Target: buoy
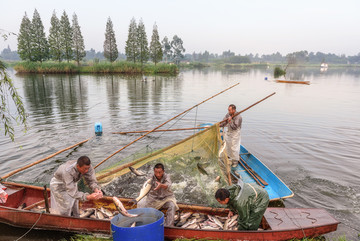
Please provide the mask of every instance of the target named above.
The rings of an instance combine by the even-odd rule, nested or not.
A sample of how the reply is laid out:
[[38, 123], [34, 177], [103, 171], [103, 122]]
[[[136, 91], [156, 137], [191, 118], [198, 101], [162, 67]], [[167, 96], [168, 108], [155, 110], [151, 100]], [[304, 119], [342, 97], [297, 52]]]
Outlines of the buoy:
[[95, 125], [95, 133], [97, 136], [101, 136], [102, 134], [102, 124], [100, 122], [96, 122]]

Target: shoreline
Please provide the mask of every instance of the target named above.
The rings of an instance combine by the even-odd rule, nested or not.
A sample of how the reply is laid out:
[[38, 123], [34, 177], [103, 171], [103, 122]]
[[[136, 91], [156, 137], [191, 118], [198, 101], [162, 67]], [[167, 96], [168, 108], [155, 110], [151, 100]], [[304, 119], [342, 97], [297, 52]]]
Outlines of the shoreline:
[[147, 63], [142, 66], [140, 63], [136, 63], [125, 61], [120, 61], [112, 63], [108, 62], [90, 63], [86, 63], [78, 66], [75, 62], [59, 62], [47, 61], [42, 63], [38, 62], [14, 62], [10, 64], [18, 74], [26, 74], [30, 73], [37, 74], [164, 74], [175, 75], [179, 73], [179, 69], [176, 65], [172, 64], [159, 63], [156, 65]]

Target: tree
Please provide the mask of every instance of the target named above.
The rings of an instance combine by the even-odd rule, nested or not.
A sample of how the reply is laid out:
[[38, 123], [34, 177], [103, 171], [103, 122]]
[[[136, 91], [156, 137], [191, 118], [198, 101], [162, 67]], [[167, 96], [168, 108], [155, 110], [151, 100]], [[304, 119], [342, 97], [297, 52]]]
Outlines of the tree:
[[137, 37], [137, 26], [135, 18], [132, 18], [129, 25], [128, 34], [128, 38], [126, 42], [125, 51], [126, 56], [128, 61], [132, 61], [135, 63], [138, 58], [139, 52]]
[[183, 52], [184, 54], [185, 50], [183, 46], [183, 42], [176, 34], [173, 38], [173, 40], [171, 42], [171, 47], [173, 51], [173, 57], [175, 64], [179, 64], [181, 59], [184, 58]]
[[[0, 117], [1, 126], [4, 126], [5, 137], [7, 134], [14, 142], [14, 136], [15, 130], [14, 132], [13, 121], [22, 124], [27, 131], [27, 116], [24, 105], [21, 98], [11, 80], [7, 73], [5, 64], [0, 59], [0, 97], [1, 101], [0, 106]], [[8, 95], [11, 99], [14, 104], [17, 112], [15, 117], [14, 113], [9, 108], [9, 102]]]
[[113, 28], [113, 25], [111, 20], [109, 16], [106, 26], [105, 38], [104, 45], [104, 57], [110, 61], [110, 62], [114, 62], [117, 58], [118, 56], [118, 51], [116, 42], [115, 35]]
[[154, 63], [155, 65], [162, 60], [163, 56], [163, 53], [161, 44], [159, 40], [158, 28], [157, 27], [156, 22], [153, 27], [153, 31], [151, 40], [149, 54], [151, 59]]
[[61, 39], [60, 26], [60, 22], [56, 15], [55, 9], [51, 18], [51, 25], [49, 31], [49, 35], [48, 39], [49, 45], [49, 51], [50, 57], [54, 60], [61, 62], [62, 58]]
[[72, 28], [70, 24], [68, 16], [64, 10], [62, 17], [61, 15], [60, 24], [61, 46], [62, 57], [68, 61], [66, 62], [68, 62], [73, 59], [73, 51], [72, 46], [73, 42], [72, 39], [73, 37]]
[[144, 62], [147, 62], [149, 58], [149, 53], [148, 42], [144, 24], [142, 19], [140, 19], [137, 30], [137, 36], [138, 48], [139, 52], [138, 59], [142, 66]]
[[167, 61], [171, 59], [172, 55], [172, 51], [170, 43], [167, 37], [165, 36], [163, 40], [162, 41], [163, 56], [165, 59], [166, 64], [167, 62]]
[[27, 16], [26, 11], [25, 14], [22, 20], [20, 27], [20, 29], [17, 40], [18, 40], [18, 52], [22, 60], [27, 60], [32, 61], [31, 37], [31, 22]]
[[86, 54], [85, 49], [84, 41], [83, 37], [81, 33], [80, 27], [78, 23], [78, 19], [76, 14], [74, 12], [72, 22], [73, 44], [73, 48], [74, 58], [78, 65], [79, 65], [80, 61], [84, 58]]
[[39, 61], [41, 62], [49, 58], [49, 48], [44, 29], [40, 16], [37, 10], [35, 9], [33, 16], [31, 27], [31, 47], [32, 57], [33, 61]]

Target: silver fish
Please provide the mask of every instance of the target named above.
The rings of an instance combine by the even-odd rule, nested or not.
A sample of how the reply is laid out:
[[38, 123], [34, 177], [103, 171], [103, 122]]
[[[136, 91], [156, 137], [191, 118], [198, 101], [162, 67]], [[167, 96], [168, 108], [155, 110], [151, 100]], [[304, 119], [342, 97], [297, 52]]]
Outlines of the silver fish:
[[180, 217], [180, 221], [177, 223], [176, 227], [177, 225], [178, 227], [184, 225], [191, 215], [193, 213], [189, 212], [184, 214], [183, 213]]
[[142, 176], [146, 175], [142, 172], [130, 166], [129, 168], [131, 172], [135, 174], [137, 176]]
[[136, 204], [150, 192], [151, 188], [152, 187], [150, 183], [151, 181], [151, 179], [150, 179], [146, 181], [143, 186], [138, 197], [130, 201], [131, 202], [132, 202], [134, 206]]
[[131, 227], [135, 227], [136, 226], [136, 222], [134, 222], [129, 226]]
[[90, 218], [96, 219], [96, 217], [94, 214], [90, 215], [89, 219]]
[[210, 220], [211, 221], [218, 225], [221, 229], [223, 229], [223, 225], [219, 219], [218, 219], [214, 216], [208, 215], [208, 216]]
[[196, 221], [196, 219], [192, 219], [188, 221], [180, 227], [185, 228], [195, 223]]
[[199, 163], [197, 163], [197, 167], [199, 171], [201, 174], [208, 175], [208, 174], [203, 165]]
[[113, 213], [109, 210], [105, 208], [101, 207], [100, 210], [104, 215], [105, 216], [107, 216], [109, 218], [113, 217]]
[[129, 217], [136, 217], [140, 215], [137, 215], [129, 214], [126, 209], [125, 209], [123, 205], [119, 199], [115, 197], [113, 197], [113, 201], [119, 212], [123, 215]]
[[87, 218], [91, 216], [93, 213], [94, 215], [95, 209], [91, 208], [88, 208], [90, 209], [86, 209], [81, 215], [80, 213], [80, 218]]
[[229, 223], [230, 219], [227, 219], [224, 224], [223, 229], [224, 230], [228, 230]]
[[95, 215], [97, 219], [104, 219], [104, 216], [102, 212], [98, 210], [97, 210]]

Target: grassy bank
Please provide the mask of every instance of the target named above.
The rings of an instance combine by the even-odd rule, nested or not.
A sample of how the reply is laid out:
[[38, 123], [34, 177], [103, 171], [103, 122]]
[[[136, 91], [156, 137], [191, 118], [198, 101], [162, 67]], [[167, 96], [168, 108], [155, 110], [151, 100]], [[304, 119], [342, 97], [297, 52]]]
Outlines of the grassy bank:
[[117, 73], [126, 74], [167, 74], [174, 75], [178, 73], [178, 67], [174, 65], [162, 63], [156, 65], [147, 63], [142, 67], [140, 63], [135, 63], [124, 61], [120, 61], [112, 63], [108, 62], [92, 63], [87, 65], [83, 65], [77, 66], [77, 63], [57, 62], [52, 62], [48, 61], [43, 63], [35, 62], [20, 62], [15, 65], [14, 68], [18, 73], [26, 73], [57, 74], [61, 74], [65, 73], [69, 74], [84, 73], [100, 73], [113, 74]]

